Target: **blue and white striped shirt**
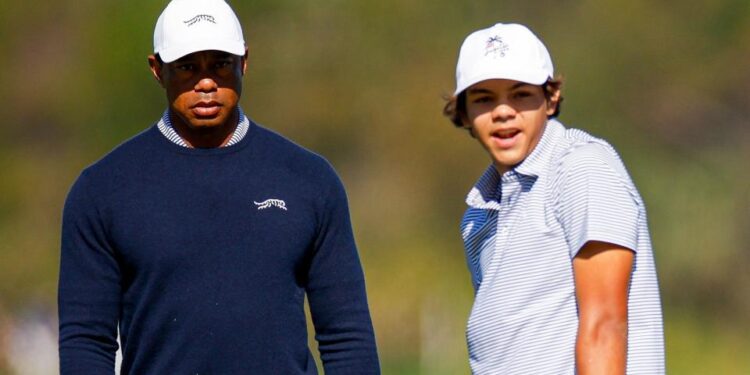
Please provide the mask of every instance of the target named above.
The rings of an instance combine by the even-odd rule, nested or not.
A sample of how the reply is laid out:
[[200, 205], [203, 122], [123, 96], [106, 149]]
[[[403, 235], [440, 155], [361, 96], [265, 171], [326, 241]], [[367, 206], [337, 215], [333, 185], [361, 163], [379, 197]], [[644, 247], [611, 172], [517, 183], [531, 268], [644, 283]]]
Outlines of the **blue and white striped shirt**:
[[594, 240], [621, 245], [634, 251], [635, 257], [628, 298], [628, 337], [627, 374], [663, 374], [665, 370], [661, 305], [644, 204], [616, 151], [606, 142], [577, 129], [565, 129], [562, 124], [553, 119], [548, 121], [540, 142], [522, 163], [502, 175], [491, 165], [468, 195], [466, 201], [469, 206], [460, 225], [475, 292], [475, 301], [468, 321], [467, 336], [471, 369], [474, 374], [575, 374], [575, 349], [578, 321], [572, 260], [586, 242]]
[[[181, 138], [172, 125], [169, 116], [169, 109], [166, 109], [161, 118], [157, 124], [158, 129], [167, 139], [176, 144], [185, 147], [189, 147], [182, 137]], [[237, 143], [243, 139], [249, 128], [249, 121], [240, 107], [238, 105], [237, 109], [239, 113], [239, 122], [233, 133], [233, 134], [229, 141], [223, 147], [228, 147]]]

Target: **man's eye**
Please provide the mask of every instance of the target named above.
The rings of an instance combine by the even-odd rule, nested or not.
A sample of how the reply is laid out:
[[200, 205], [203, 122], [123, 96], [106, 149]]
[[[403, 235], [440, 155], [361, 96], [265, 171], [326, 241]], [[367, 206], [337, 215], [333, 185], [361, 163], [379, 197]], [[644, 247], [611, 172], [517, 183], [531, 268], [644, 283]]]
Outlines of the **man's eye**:
[[177, 69], [184, 71], [190, 71], [194, 70], [194, 65], [192, 64], [182, 64], [177, 66]]
[[515, 98], [517, 98], [519, 99], [528, 97], [532, 95], [530, 92], [524, 91], [518, 91], [513, 94], [514, 99]]
[[214, 65], [218, 68], [222, 68], [230, 66], [232, 62], [230, 61], [221, 61], [219, 62], [218, 62]]

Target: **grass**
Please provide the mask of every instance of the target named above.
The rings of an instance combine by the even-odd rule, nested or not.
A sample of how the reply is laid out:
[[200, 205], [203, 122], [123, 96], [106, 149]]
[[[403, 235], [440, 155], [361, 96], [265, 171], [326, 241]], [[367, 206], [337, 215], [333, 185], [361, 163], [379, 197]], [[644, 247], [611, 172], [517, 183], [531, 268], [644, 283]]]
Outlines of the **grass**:
[[667, 369], [669, 374], [700, 375], [706, 374], [739, 375], [750, 374], [750, 331], [747, 327], [747, 322], [722, 322], [714, 317], [700, 317], [693, 315], [686, 315], [672, 314], [667, 308], [667, 317], [665, 326], [666, 340]]

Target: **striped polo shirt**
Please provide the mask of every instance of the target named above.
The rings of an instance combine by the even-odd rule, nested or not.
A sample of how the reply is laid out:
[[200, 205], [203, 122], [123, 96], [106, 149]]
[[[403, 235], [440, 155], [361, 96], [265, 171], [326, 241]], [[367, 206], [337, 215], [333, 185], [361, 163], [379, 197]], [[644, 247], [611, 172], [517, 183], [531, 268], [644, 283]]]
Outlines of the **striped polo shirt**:
[[575, 374], [575, 349], [578, 321], [572, 260], [586, 242], [596, 240], [623, 246], [634, 251], [634, 263], [628, 297], [628, 329], [627, 374], [664, 374], [664, 350], [661, 305], [644, 204], [616, 151], [606, 142], [577, 129], [568, 129], [552, 118], [547, 124], [539, 143], [524, 161], [502, 175], [491, 165], [467, 196], [468, 208], [460, 225], [468, 263], [475, 292], [475, 301], [468, 320], [467, 337], [471, 369], [474, 374]]
[[[172, 125], [169, 115], [169, 109], [166, 109], [163, 114], [157, 125], [158, 130], [168, 139], [175, 144], [185, 147], [189, 147], [187, 143], [178, 134]], [[249, 121], [240, 107], [238, 105], [237, 110], [239, 113], [239, 122], [233, 133], [233, 135], [224, 147], [232, 146], [242, 140], [246, 134], [249, 128]]]

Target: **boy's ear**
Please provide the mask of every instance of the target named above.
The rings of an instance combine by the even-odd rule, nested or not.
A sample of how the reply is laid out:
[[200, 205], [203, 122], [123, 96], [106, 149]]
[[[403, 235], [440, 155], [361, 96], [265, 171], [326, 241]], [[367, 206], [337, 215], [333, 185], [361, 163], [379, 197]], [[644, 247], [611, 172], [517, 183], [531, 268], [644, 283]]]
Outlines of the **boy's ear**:
[[559, 104], [561, 94], [561, 90], [558, 89], [551, 95], [547, 101], [547, 107], [546, 114], [549, 116], [553, 115], [557, 110], [557, 108]]

